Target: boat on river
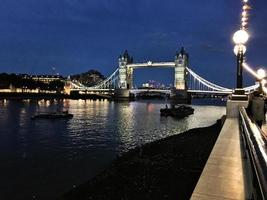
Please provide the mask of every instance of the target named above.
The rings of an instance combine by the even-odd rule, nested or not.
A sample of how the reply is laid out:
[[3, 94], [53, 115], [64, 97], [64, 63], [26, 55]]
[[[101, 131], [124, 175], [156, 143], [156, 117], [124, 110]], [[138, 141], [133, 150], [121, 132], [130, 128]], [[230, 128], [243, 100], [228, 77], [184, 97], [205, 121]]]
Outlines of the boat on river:
[[62, 111], [60, 112], [52, 112], [42, 113], [38, 113], [32, 116], [31, 119], [69, 119], [73, 117], [73, 114], [71, 114], [67, 111]]
[[171, 116], [177, 118], [183, 118], [188, 116], [194, 113], [194, 109], [192, 107], [184, 105], [174, 106], [170, 108], [167, 107], [167, 104], [166, 107], [167, 108], [160, 109], [160, 112], [161, 116]]

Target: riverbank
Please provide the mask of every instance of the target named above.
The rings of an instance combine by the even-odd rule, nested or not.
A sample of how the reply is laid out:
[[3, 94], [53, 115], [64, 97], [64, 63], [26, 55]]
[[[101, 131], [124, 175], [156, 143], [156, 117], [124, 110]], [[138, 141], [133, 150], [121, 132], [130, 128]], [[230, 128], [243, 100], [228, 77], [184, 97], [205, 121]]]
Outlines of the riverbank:
[[74, 99], [74, 100], [78, 99], [82, 99], [87, 100], [85, 99], [97, 100], [112, 99], [112, 97], [107, 95], [95, 94], [82, 94], [84, 95], [77, 94], [73, 94], [69, 95], [60, 93], [26, 93], [28, 92], [22, 93], [10, 93], [0, 92], [0, 99], [23, 100], [21, 99], [35, 99], [39, 100], [40, 99]]
[[222, 120], [218, 120], [217, 123], [209, 127], [193, 129], [180, 134], [150, 143], [135, 149], [123, 155], [112, 163], [110, 167], [97, 176], [82, 185], [75, 187], [69, 192], [63, 195], [60, 199], [68, 200], [99, 199], [117, 200], [122, 199], [132, 200], [141, 199], [189, 199], [219, 134], [222, 126]]

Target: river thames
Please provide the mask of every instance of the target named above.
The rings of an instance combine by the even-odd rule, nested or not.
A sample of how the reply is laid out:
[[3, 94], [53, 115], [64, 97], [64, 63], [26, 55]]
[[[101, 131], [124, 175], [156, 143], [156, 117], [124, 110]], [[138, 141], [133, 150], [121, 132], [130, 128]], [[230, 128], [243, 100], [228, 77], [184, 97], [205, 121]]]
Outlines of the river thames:
[[[169, 117], [160, 117], [160, 108], [165, 107], [165, 101], [141, 101], [125, 102], [78, 100], [16, 100], [0, 100], [0, 175], [1, 179], [0, 186], [0, 199], [52, 199], [86, 181], [100, 172], [111, 163], [111, 161], [124, 152], [142, 144], [183, 132], [189, 129], [212, 125], [225, 114], [225, 108], [224, 103], [217, 100], [211, 100], [208, 102], [202, 100], [194, 101], [192, 106], [195, 110], [195, 114], [180, 120]], [[67, 110], [75, 116], [71, 119], [49, 120], [42, 119], [38, 120], [31, 120], [31, 116], [37, 112], [58, 111]]]

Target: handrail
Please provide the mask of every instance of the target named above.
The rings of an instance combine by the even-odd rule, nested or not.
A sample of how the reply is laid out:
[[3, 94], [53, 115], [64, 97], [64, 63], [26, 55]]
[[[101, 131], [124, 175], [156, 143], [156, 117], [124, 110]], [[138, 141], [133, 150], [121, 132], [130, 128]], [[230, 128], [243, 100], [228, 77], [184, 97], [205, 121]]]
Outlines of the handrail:
[[253, 180], [255, 181], [253, 185], [257, 185], [258, 192], [255, 195], [259, 197], [261, 199], [267, 199], [267, 139], [266, 135], [262, 132], [256, 124], [252, 122], [252, 121], [248, 116], [246, 111], [244, 107], [241, 107], [239, 112], [240, 114], [240, 123], [243, 136], [248, 152], [249, 157], [251, 162], [251, 167], [253, 175], [254, 175]]

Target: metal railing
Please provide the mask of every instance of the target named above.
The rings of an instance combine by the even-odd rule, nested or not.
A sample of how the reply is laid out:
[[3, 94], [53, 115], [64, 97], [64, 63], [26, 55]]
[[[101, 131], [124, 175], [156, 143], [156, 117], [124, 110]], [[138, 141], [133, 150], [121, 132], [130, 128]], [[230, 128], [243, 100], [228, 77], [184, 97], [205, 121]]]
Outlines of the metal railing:
[[243, 106], [240, 110], [240, 126], [242, 133], [243, 138], [245, 143], [246, 151], [250, 161], [252, 173], [253, 178], [252, 176], [254, 190], [253, 195], [255, 199], [267, 199], [267, 138], [265, 134], [263, 132], [249, 117], [244, 107]]

